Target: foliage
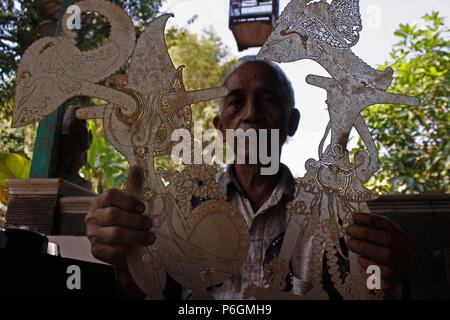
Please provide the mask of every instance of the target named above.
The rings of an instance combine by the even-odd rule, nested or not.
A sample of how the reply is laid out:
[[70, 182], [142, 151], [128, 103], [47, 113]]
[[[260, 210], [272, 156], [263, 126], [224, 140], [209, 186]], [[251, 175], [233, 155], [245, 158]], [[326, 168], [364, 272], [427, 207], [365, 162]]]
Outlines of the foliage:
[[146, 24], [152, 20], [154, 16], [158, 13], [160, 7], [163, 1], [161, 0], [136, 0], [132, 1], [126, 0], [113, 0], [113, 2], [123, 8], [133, 20], [137, 24], [142, 26]]
[[102, 193], [104, 189], [111, 188], [121, 188], [125, 184], [126, 176], [128, 169], [128, 164], [125, 158], [118, 152], [114, 148], [105, 138], [102, 126], [100, 120], [93, 120], [88, 122], [88, 128], [91, 132], [93, 136], [93, 141], [91, 147], [88, 152], [87, 161], [86, 165], [81, 170], [81, 175], [92, 183], [94, 190], [99, 193]]
[[[204, 29], [200, 35], [194, 34], [185, 28], [169, 27], [166, 33], [166, 40], [168, 49], [175, 66], [184, 65], [187, 67], [183, 70], [183, 79], [187, 90], [196, 90], [221, 86], [224, 79], [232, 69], [237, 60], [235, 57], [231, 57], [226, 46], [224, 46], [220, 39], [215, 33], [212, 27]], [[201, 124], [201, 128], [196, 129], [206, 130], [213, 128], [213, 118], [219, 113], [219, 104], [218, 99], [201, 102], [191, 106], [192, 112], [192, 118], [196, 125]], [[161, 166], [167, 169], [180, 169], [181, 165], [174, 165], [170, 160], [170, 156], [166, 156], [154, 159], [156, 166]], [[211, 142], [203, 141], [203, 147]], [[217, 166], [220, 171], [224, 168]]]
[[379, 142], [380, 156], [380, 172], [370, 180], [368, 186], [378, 192], [385, 193], [415, 193], [450, 192], [449, 172], [450, 162], [449, 154], [450, 150], [450, 121], [448, 104], [450, 83], [449, 66], [449, 50], [450, 46], [449, 35], [449, 30], [444, 24], [444, 18], [440, 17], [437, 12], [423, 16], [424, 26], [420, 28], [416, 25], [401, 25], [395, 34], [400, 40], [394, 47], [391, 53], [392, 62], [386, 63], [384, 67], [390, 66], [394, 71], [394, 77], [390, 92], [420, 97], [422, 104], [417, 107], [393, 105], [380, 105], [372, 106], [363, 111], [363, 116], [367, 121], [374, 137]]
[[19, 129], [10, 128], [8, 121], [4, 119], [0, 119], [0, 152], [9, 152], [22, 153], [23, 149], [24, 139], [22, 135], [20, 134]]
[[[192, 33], [183, 28], [170, 27], [167, 31], [166, 38], [168, 49], [175, 66], [182, 65], [187, 65], [183, 72], [183, 77], [187, 90], [195, 90], [220, 86], [223, 80], [236, 62], [236, 58], [230, 58], [227, 48], [222, 44], [221, 40], [215, 33], [212, 27], [204, 30], [200, 36]], [[212, 122], [214, 116], [218, 114], [219, 108], [218, 100], [211, 100], [196, 104], [192, 107], [193, 117], [193, 121], [202, 121], [203, 129], [205, 130], [213, 127]]]
[[38, 35], [36, 29], [41, 19], [46, 19], [45, 13], [40, 8], [36, 1], [22, 1], [0, 0], [0, 68], [2, 87], [0, 98], [0, 104], [3, 106], [11, 100], [13, 96], [14, 81], [11, 79], [15, 73], [20, 58], [28, 46], [38, 39]]
[[0, 117], [0, 152], [4, 152], [8, 153], [11, 152], [20, 154], [28, 159], [32, 159], [32, 149], [33, 149], [37, 125], [35, 124], [26, 127], [18, 128], [11, 128], [8, 120], [2, 119]]
[[9, 179], [25, 179], [29, 177], [31, 162], [27, 159], [19, 154], [11, 153], [6, 153], [0, 152], [0, 202], [6, 205], [8, 200], [8, 190], [4, 180]]

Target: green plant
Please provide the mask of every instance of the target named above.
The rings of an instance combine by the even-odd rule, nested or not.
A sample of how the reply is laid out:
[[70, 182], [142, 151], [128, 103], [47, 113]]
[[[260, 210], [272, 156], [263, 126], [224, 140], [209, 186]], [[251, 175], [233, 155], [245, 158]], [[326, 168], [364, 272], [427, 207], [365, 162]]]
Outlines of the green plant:
[[449, 29], [445, 26], [443, 18], [436, 11], [423, 17], [422, 27], [401, 24], [395, 35], [401, 39], [394, 47], [391, 53], [392, 62], [385, 63], [384, 67], [390, 66], [394, 71], [394, 77], [390, 92], [420, 97], [422, 104], [417, 107], [392, 105], [378, 105], [372, 106], [363, 111], [363, 116], [367, 121], [375, 140], [379, 143], [380, 159], [380, 172], [369, 181], [368, 187], [378, 192], [385, 193], [415, 193], [450, 192], [449, 170], [450, 166], [450, 121], [448, 104], [450, 81]]
[[31, 165], [31, 163], [29, 160], [22, 156], [18, 154], [14, 153], [8, 153], [0, 152], [0, 202], [6, 205], [8, 202], [8, 189], [6, 185], [5, 180], [10, 179], [28, 179]]
[[128, 170], [128, 164], [126, 160], [119, 152], [115, 150], [113, 146], [105, 139], [102, 126], [100, 120], [88, 121], [88, 128], [91, 132], [93, 136], [93, 140], [92, 145], [88, 152], [87, 163], [81, 170], [81, 175], [92, 183], [94, 190], [99, 193], [108, 188], [122, 188], [126, 180], [126, 174]]

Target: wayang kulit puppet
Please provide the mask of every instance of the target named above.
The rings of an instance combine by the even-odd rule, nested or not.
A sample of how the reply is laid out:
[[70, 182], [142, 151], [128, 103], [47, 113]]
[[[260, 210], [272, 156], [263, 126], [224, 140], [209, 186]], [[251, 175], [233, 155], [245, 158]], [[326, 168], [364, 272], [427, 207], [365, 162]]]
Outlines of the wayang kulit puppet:
[[[329, 272], [333, 285], [344, 299], [374, 299], [383, 297], [382, 291], [368, 289], [358, 264], [350, 260], [350, 273], [342, 275], [338, 263], [338, 254], [346, 260], [350, 258], [343, 252], [340, 240], [346, 238], [344, 230], [351, 223], [353, 212], [369, 212], [366, 201], [373, 200], [377, 197], [363, 186], [377, 170], [378, 156], [377, 149], [366, 124], [359, 113], [371, 104], [384, 103], [419, 105], [420, 99], [386, 92], [392, 80], [392, 69], [388, 68], [383, 71], [373, 69], [353, 53], [350, 48], [358, 42], [362, 24], [359, 7], [359, 0], [333, 0], [330, 5], [327, 1], [292, 0], [283, 11], [276, 24], [273, 31], [256, 58], [284, 62], [308, 59], [315, 61], [325, 68], [332, 78], [313, 75], [306, 76], [307, 83], [325, 89], [327, 93], [327, 103], [330, 119], [319, 147], [319, 160], [310, 159], [305, 162], [306, 175], [301, 178], [297, 178], [294, 198], [287, 206], [288, 224], [279, 256], [265, 267], [264, 272], [266, 287], [251, 285], [246, 289], [246, 296], [261, 299], [329, 299], [322, 287], [323, 272]], [[313, 271], [312, 282], [313, 287], [306, 295], [301, 297], [282, 292], [289, 269], [289, 263], [296, 247], [312, 238]], [[358, 150], [351, 163], [346, 148], [348, 136], [354, 126], [369, 151]], [[324, 141], [330, 133], [332, 142], [324, 149]], [[328, 271], [323, 270], [323, 260], [326, 256]]]
[[[62, 36], [42, 38], [31, 45], [24, 54], [18, 69], [14, 111], [12, 127], [23, 126], [42, 119], [71, 97], [84, 96], [97, 97], [109, 103], [105, 105], [88, 107], [77, 110], [76, 115], [79, 119], [103, 119], [104, 133], [113, 146], [126, 157], [131, 166], [139, 166], [145, 170], [144, 190], [127, 190], [146, 203], [146, 214], [150, 215], [157, 240], [151, 247], [134, 248], [128, 258], [130, 272], [141, 289], [152, 299], [162, 299], [165, 286], [167, 272], [182, 285], [192, 288], [194, 298], [209, 298], [206, 288], [221, 283], [238, 271], [247, 253], [249, 242], [247, 226], [239, 211], [225, 201], [227, 196], [221, 193], [213, 177], [216, 172], [213, 166], [202, 164], [189, 165], [182, 172], [166, 172], [160, 168], [155, 171], [154, 156], [170, 154], [172, 147], [171, 134], [175, 129], [184, 128], [190, 129], [192, 124], [190, 104], [223, 96], [228, 92], [225, 88], [216, 88], [186, 92], [182, 77], [182, 65], [177, 70], [173, 65], [168, 53], [164, 37], [164, 27], [170, 15], [164, 15], [153, 20], [137, 40], [133, 23], [124, 10], [108, 1], [100, 0], [85, 0], [77, 3], [82, 12], [93, 11], [105, 16], [111, 25], [110, 35], [106, 43], [95, 50], [81, 52], [76, 46], [76, 32], [67, 28], [68, 13], [62, 19]], [[127, 75], [114, 75], [128, 60], [130, 62]], [[193, 198], [208, 200], [193, 208], [190, 204]], [[105, 85], [96, 84], [105, 79]], [[166, 187], [162, 178], [169, 182]]]
[[[106, 0], [84, 0], [77, 3], [82, 12], [93, 11], [105, 16], [111, 25], [110, 36], [104, 45], [92, 51], [81, 51], [76, 47], [75, 32], [67, 28], [68, 13], [62, 18], [62, 36], [42, 38], [31, 45], [24, 54], [18, 68], [12, 127], [24, 126], [40, 120], [70, 98], [77, 96], [89, 96], [107, 101], [105, 105], [81, 108], [75, 112], [78, 119], [103, 119], [104, 132], [112, 145], [128, 159], [130, 166], [140, 166], [145, 172], [143, 190], [127, 190], [147, 204], [145, 214], [151, 217], [157, 241], [151, 246], [134, 248], [128, 258], [129, 269], [135, 281], [149, 299], [162, 299], [167, 273], [183, 286], [191, 287], [194, 300], [211, 298], [206, 288], [223, 282], [238, 271], [247, 254], [249, 243], [248, 228], [239, 211], [227, 202], [214, 179], [215, 168], [205, 163], [189, 165], [182, 171], [171, 172], [155, 168], [154, 157], [171, 153], [172, 148], [171, 133], [178, 128], [191, 129], [192, 124], [190, 104], [226, 96], [226, 88], [214, 88], [186, 92], [182, 76], [182, 66], [175, 68], [168, 53], [164, 38], [164, 27], [170, 15], [164, 15], [153, 20], [137, 40], [133, 24], [123, 9]], [[245, 298], [278, 299], [328, 298], [322, 288], [322, 264], [325, 253], [334, 286], [345, 299], [362, 299], [381, 296], [366, 289], [359, 270], [352, 265], [350, 274], [340, 275], [337, 265], [337, 253], [344, 256], [339, 242], [355, 211], [368, 210], [365, 202], [376, 198], [363, 185], [377, 169], [377, 150], [360, 112], [369, 105], [378, 103], [419, 104], [419, 99], [387, 93], [392, 77], [392, 70], [376, 71], [363, 62], [349, 49], [358, 42], [361, 23], [358, 0], [319, 1], [293, 0], [285, 9], [257, 58], [285, 62], [306, 59], [315, 60], [328, 71], [332, 78], [309, 75], [306, 82], [326, 89], [330, 120], [319, 148], [319, 159], [306, 161], [307, 175], [296, 180], [295, 198], [287, 205], [288, 226], [279, 256], [264, 268], [266, 286], [250, 285], [245, 292]], [[312, 237], [314, 262], [313, 289], [304, 297], [283, 292], [290, 259], [299, 241], [300, 230], [304, 237]], [[351, 163], [346, 148], [347, 136], [354, 126], [370, 152], [358, 151]], [[128, 61], [129, 66], [127, 75], [114, 74]], [[331, 134], [331, 143], [324, 150], [323, 145], [327, 134]], [[202, 204], [194, 205], [196, 199]]]

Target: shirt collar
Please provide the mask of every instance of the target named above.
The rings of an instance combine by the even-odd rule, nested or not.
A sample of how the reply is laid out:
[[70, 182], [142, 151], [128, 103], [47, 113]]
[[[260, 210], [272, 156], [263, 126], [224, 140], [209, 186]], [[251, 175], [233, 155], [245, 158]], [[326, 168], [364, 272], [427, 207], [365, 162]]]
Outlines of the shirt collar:
[[[295, 180], [291, 172], [287, 166], [282, 163], [280, 163], [279, 171], [281, 172], [281, 177], [271, 196], [268, 201], [270, 201], [269, 206], [274, 205], [280, 201], [282, 196], [285, 196], [291, 199], [293, 195], [295, 187]], [[228, 164], [226, 170], [226, 171], [220, 173], [215, 177], [220, 186], [220, 191], [228, 195], [231, 190], [229, 188], [233, 188], [243, 196], [247, 197], [245, 193], [235, 175], [234, 170], [234, 164]]]

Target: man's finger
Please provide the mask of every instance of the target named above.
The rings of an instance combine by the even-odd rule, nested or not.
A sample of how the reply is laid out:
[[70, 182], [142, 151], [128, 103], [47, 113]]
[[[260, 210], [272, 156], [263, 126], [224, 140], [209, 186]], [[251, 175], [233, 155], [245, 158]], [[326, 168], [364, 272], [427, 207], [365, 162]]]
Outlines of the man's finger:
[[135, 197], [117, 189], [108, 189], [94, 200], [91, 204], [91, 209], [114, 207], [122, 209], [126, 211], [137, 213], [143, 213], [145, 210], [145, 205]]
[[[380, 269], [381, 285], [381, 289], [385, 290], [389, 290], [389, 289], [398, 285], [401, 283], [401, 279], [398, 278], [398, 273], [394, 272], [394, 271], [391, 267], [384, 265], [378, 265], [372, 261], [364, 257], [359, 256], [361, 257], [358, 257], [358, 262], [363, 270], [367, 270], [369, 266], [374, 265], [378, 266]], [[371, 275], [366, 273], [366, 278], [370, 276]]]
[[147, 216], [134, 214], [131, 212], [125, 211], [115, 207], [109, 207], [105, 208], [97, 209], [93, 218], [97, 221], [95, 221], [100, 227], [104, 227], [117, 226], [129, 229], [135, 230], [146, 231], [150, 229], [152, 225], [151, 219]]
[[146, 246], [150, 245], [154, 243], [156, 239], [155, 235], [151, 232], [147, 231], [138, 231], [116, 226], [109, 227], [102, 227], [97, 229], [95, 236], [103, 243], [109, 245], [139, 246]]
[[372, 261], [379, 265], [395, 266], [397, 257], [392, 249], [367, 242], [359, 240], [353, 239], [352, 238], [347, 241], [347, 248], [355, 253], [359, 254], [362, 256], [366, 257]]
[[393, 233], [387, 231], [366, 226], [362, 225], [354, 224], [350, 224], [345, 231], [350, 237], [359, 240], [361, 240], [384, 246], [390, 248], [398, 249], [400, 241]]
[[124, 256], [125, 258], [129, 248], [128, 246], [113, 246], [105, 244], [99, 241], [94, 240], [91, 247], [91, 252], [94, 257], [100, 260], [108, 262], [114, 265], [117, 264], [121, 264], [125, 261]]
[[388, 281], [392, 281], [394, 279], [395, 275], [395, 274], [392, 268], [388, 266], [384, 265], [379, 265], [372, 261], [364, 257], [360, 256], [357, 260], [360, 265], [363, 269], [363, 270], [367, 270], [368, 266], [374, 265], [378, 266], [380, 269], [381, 278]]
[[408, 244], [408, 238], [407, 233], [398, 226], [392, 222], [392, 221], [385, 217], [372, 214], [364, 213], [355, 213], [353, 216], [353, 221], [355, 224], [367, 226], [382, 230], [385, 230], [390, 232], [397, 236], [400, 241], [402, 241], [403, 246]]

